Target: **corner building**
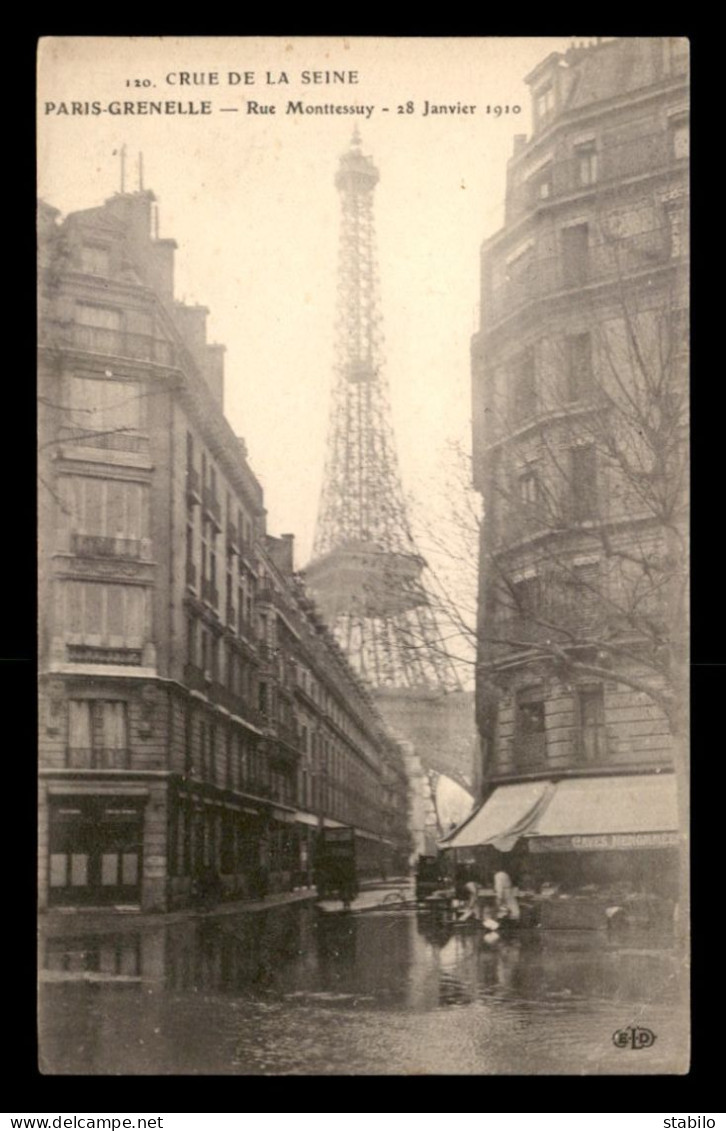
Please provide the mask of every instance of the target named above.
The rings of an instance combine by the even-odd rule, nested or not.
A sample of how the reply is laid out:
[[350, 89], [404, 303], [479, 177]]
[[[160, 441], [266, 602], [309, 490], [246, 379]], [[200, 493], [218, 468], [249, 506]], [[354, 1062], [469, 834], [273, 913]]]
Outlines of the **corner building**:
[[174, 300], [174, 240], [158, 238], [155, 196], [142, 192], [116, 194], [101, 206], [66, 216], [41, 203], [39, 216], [40, 306], [39, 412], [40, 906], [129, 906], [162, 911], [189, 903], [195, 878], [212, 867], [230, 899], [256, 896], [312, 884], [315, 832], [326, 823], [355, 825], [365, 874], [376, 875], [406, 852], [406, 785], [401, 755], [363, 689], [324, 630], [292, 567], [292, 538], [267, 535], [262, 489], [223, 411], [224, 347], [206, 341], [207, 309]]
[[[664, 654], [681, 628], [674, 616], [677, 600], [665, 567], [673, 530], [687, 538], [682, 477], [687, 458], [682, 409], [687, 397], [688, 211], [688, 43], [682, 39], [614, 39], [549, 55], [527, 78], [532, 94], [533, 136], [517, 136], [507, 172], [505, 224], [481, 249], [481, 325], [472, 345], [474, 483], [485, 501], [480, 564], [478, 723], [483, 752], [484, 806], [451, 842], [461, 846], [490, 845], [520, 859], [514, 870], [574, 883], [627, 878], [673, 890], [679, 836], [672, 731], [663, 704], [667, 681]], [[653, 434], [641, 444], [644, 420]]]

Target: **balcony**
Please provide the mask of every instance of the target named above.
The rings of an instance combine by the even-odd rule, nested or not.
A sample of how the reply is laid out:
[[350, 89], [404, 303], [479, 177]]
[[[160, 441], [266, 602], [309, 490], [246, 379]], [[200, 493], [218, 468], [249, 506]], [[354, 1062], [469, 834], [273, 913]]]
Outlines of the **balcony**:
[[[594, 235], [582, 254], [564, 253], [542, 256], [533, 253], [522, 257], [514, 269], [502, 281], [491, 286], [485, 314], [488, 326], [503, 320], [527, 305], [563, 293], [577, 291], [592, 285], [617, 284], [626, 278], [681, 260], [680, 249], [673, 248], [670, 227], [661, 226], [623, 237]], [[682, 240], [684, 252], [688, 241]]]
[[43, 342], [56, 348], [72, 349], [92, 354], [144, 361], [171, 367], [178, 364], [174, 345], [169, 341], [147, 334], [134, 333], [124, 330], [82, 325], [78, 323], [47, 322], [48, 330]]
[[71, 552], [79, 556], [110, 557], [118, 557], [139, 559], [147, 555], [142, 552], [148, 548], [148, 540], [72, 533], [70, 541]]
[[128, 647], [111, 647], [83, 644], [66, 644], [66, 654], [69, 662], [133, 666], [142, 664], [142, 648]]
[[552, 162], [537, 173], [515, 185], [511, 191], [508, 204], [512, 217], [533, 208], [545, 206], [552, 202], [574, 194], [595, 191], [612, 183], [619, 184], [631, 178], [661, 174], [686, 168], [687, 157], [677, 157], [674, 152], [673, 139], [663, 132], [629, 139], [618, 144], [604, 146], [597, 150], [596, 157], [597, 164], [583, 174], [583, 159], [578, 155]]
[[251, 706], [244, 698], [221, 683], [215, 681], [210, 684], [205, 680], [202, 689], [207, 690], [211, 699], [231, 713], [243, 719], [259, 729], [266, 725], [266, 719], [256, 708]]
[[219, 532], [222, 528], [221, 509], [221, 504], [217, 496], [213, 494], [210, 488], [206, 487], [203, 490], [203, 506], [206, 513], [212, 520]]
[[80, 447], [96, 448], [108, 451], [143, 453], [149, 452], [149, 437], [134, 428], [103, 429], [60, 427], [58, 433], [59, 442], [66, 445], [76, 445]]
[[128, 769], [130, 764], [130, 751], [126, 748], [88, 748], [68, 747], [66, 753], [66, 764], [69, 768], [90, 769]]

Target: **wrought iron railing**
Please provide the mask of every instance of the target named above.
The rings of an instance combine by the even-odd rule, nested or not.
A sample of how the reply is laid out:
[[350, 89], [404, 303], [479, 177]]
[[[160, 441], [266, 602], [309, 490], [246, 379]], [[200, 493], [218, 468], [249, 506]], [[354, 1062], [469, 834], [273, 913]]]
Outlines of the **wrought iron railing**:
[[122, 665], [142, 665], [142, 649], [133, 647], [116, 647], [81, 644], [66, 644], [67, 659], [71, 662]]
[[97, 747], [89, 748], [68, 746], [66, 752], [66, 763], [69, 768], [100, 769], [125, 769], [129, 767], [130, 761], [130, 751], [126, 748], [107, 748]]
[[139, 539], [72, 533], [70, 544], [71, 552], [78, 555], [100, 556], [107, 557], [123, 557], [139, 559], [142, 555], [143, 542]]

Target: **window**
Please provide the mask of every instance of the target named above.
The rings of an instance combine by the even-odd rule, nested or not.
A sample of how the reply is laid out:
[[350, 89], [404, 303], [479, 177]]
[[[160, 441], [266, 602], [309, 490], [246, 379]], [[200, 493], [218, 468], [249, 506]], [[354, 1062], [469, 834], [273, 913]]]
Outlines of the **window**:
[[535, 472], [529, 471], [520, 476], [519, 487], [520, 500], [523, 505], [528, 506], [535, 505], [538, 501], [539, 496], [538, 489], [538, 478]]
[[111, 769], [126, 768], [128, 764], [128, 734], [127, 705], [125, 701], [96, 700], [68, 700], [68, 723], [67, 763], [70, 767]]
[[538, 687], [522, 689], [516, 694], [515, 732], [515, 755], [518, 764], [523, 767], [541, 764], [544, 760], [546, 749], [545, 706], [542, 689]]
[[574, 521], [583, 521], [595, 517], [597, 506], [597, 484], [596, 453], [594, 445], [583, 445], [571, 449], [571, 480], [572, 516]]
[[589, 228], [587, 224], [578, 224], [561, 230], [562, 248], [563, 280], [565, 285], [575, 286], [586, 282], [589, 272]]
[[69, 581], [63, 583], [63, 596], [65, 600], [64, 618], [65, 634], [69, 643], [138, 648], [142, 648], [149, 635], [150, 591], [145, 587], [108, 583]]
[[586, 398], [591, 391], [593, 374], [592, 367], [592, 349], [591, 336], [589, 332], [571, 336], [566, 339], [566, 365], [567, 397], [568, 401], [575, 402]]
[[75, 307], [76, 322], [82, 326], [113, 331], [119, 331], [122, 327], [122, 319], [121, 312], [115, 308], [94, 304], [78, 302]]
[[541, 592], [540, 579], [536, 577], [528, 577], [512, 584], [512, 595], [517, 614], [524, 617], [536, 615], [540, 611], [541, 599]]
[[88, 244], [81, 247], [81, 269], [83, 273], [99, 276], [108, 276], [110, 272], [110, 253], [108, 248], [100, 245]]
[[597, 154], [595, 142], [593, 141], [575, 147], [575, 161], [576, 183], [583, 187], [592, 185], [597, 182], [598, 173]]
[[579, 754], [584, 762], [598, 762], [603, 760], [607, 753], [603, 689], [599, 686], [580, 690], [577, 694], [577, 713], [579, 728]]
[[564, 623], [581, 632], [595, 627], [595, 622], [598, 618], [598, 612], [603, 613], [603, 604], [601, 596], [599, 563], [596, 561], [579, 564], [572, 564], [564, 570], [558, 584], [560, 606], [558, 613]]
[[515, 425], [521, 423], [533, 416], [536, 410], [535, 358], [534, 351], [530, 349], [517, 360], [514, 365], [512, 379], [512, 406]]
[[550, 83], [535, 93], [535, 111], [538, 122], [542, 125], [553, 114], [555, 105], [553, 88]]
[[83, 536], [69, 547], [73, 550], [95, 548], [98, 553], [109, 553], [134, 550], [131, 544], [149, 537], [149, 506], [148, 487], [144, 484], [125, 481], [76, 476], [60, 478], [59, 483], [63, 506], [59, 511], [62, 520], [72, 536]]
[[138, 450], [138, 439], [136, 435], [145, 425], [145, 401], [142, 388], [139, 384], [108, 380], [81, 378], [71, 377], [69, 423], [72, 429], [81, 431], [81, 435], [76, 438], [94, 446], [113, 447], [123, 450]]

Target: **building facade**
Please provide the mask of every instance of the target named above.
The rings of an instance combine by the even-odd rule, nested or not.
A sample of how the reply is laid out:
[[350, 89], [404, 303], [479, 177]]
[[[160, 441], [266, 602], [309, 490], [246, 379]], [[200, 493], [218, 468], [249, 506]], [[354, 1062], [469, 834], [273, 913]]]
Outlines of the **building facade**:
[[315, 832], [327, 822], [355, 826], [363, 874], [378, 874], [406, 856], [406, 785], [401, 754], [370, 700], [322, 625], [292, 567], [292, 538], [267, 535], [263, 491], [223, 411], [224, 347], [206, 341], [206, 310], [174, 299], [174, 240], [159, 239], [152, 192], [118, 193], [99, 207], [61, 217], [44, 204], [39, 218], [40, 296], [39, 423], [40, 893], [41, 905], [128, 905], [163, 911], [189, 902], [197, 878], [214, 870], [229, 896], [245, 897], [312, 884]]
[[547, 56], [527, 78], [532, 94], [533, 136], [518, 136], [508, 167], [505, 224], [481, 249], [481, 323], [472, 345], [474, 483], [485, 501], [480, 568], [478, 726], [482, 740], [484, 797], [499, 792], [497, 836], [484, 842], [542, 857], [547, 875], [606, 876], [671, 867], [678, 837], [674, 760], [679, 649], [683, 647], [686, 478], [688, 243], [688, 44], [683, 39], [611, 39]]

